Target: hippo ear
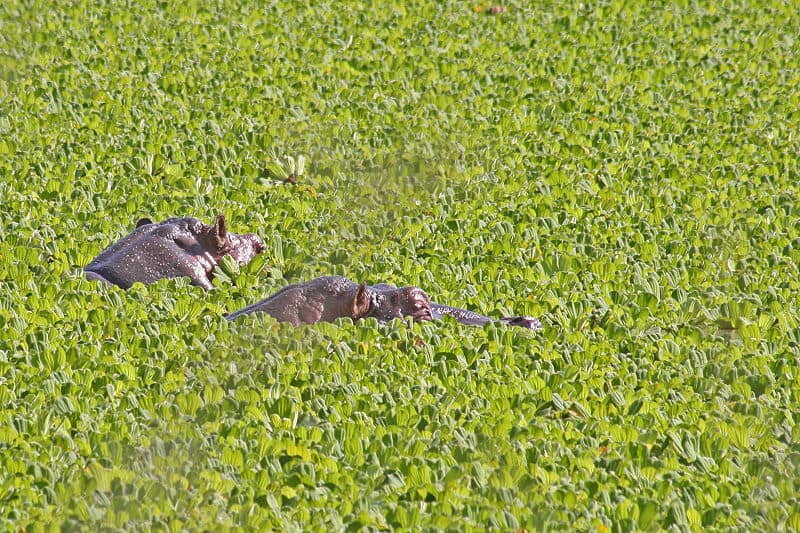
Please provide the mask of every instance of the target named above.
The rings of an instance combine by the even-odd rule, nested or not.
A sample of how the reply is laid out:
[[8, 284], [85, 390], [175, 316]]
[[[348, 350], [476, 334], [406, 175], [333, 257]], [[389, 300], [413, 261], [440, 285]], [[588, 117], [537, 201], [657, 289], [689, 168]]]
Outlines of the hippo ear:
[[154, 222], [149, 218], [145, 217], [140, 219], [139, 219], [136, 224], [136, 228], [138, 228], [142, 226], [151, 224]]
[[370, 310], [370, 301], [366, 283], [362, 282], [357, 289], [353, 301], [352, 316], [356, 319], [364, 317], [368, 315]]
[[228, 241], [228, 233], [225, 219], [224, 215], [220, 214], [217, 217], [215, 226], [214, 227], [214, 233], [218, 243], [221, 245]]

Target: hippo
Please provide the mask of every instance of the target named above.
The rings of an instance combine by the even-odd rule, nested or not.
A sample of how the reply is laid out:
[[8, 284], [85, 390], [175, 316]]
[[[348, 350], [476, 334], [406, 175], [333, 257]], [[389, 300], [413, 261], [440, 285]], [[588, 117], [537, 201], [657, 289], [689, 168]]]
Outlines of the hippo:
[[369, 317], [373, 317], [382, 322], [411, 315], [415, 320], [432, 320], [429, 298], [423, 290], [415, 287], [398, 288], [380, 285], [371, 287], [364, 283], [358, 284], [342, 276], [324, 276], [305, 282], [288, 285], [269, 297], [256, 303], [236, 311], [227, 316], [227, 320], [233, 320], [239, 316], [255, 312], [265, 312], [282, 322], [288, 322], [296, 326], [302, 323], [313, 324], [322, 321], [330, 322], [338, 318], [347, 317], [356, 320]]
[[[409, 316], [418, 321], [437, 320], [448, 314], [458, 322], [469, 325], [483, 325], [494, 319], [467, 310], [431, 302], [426, 293], [418, 287], [398, 287], [383, 283], [370, 286], [363, 282], [358, 284], [342, 276], [327, 276], [287, 286], [265, 299], [227, 315], [227, 320], [233, 320], [242, 315], [258, 312], [265, 312], [280, 321], [298, 325], [302, 323], [312, 324], [321, 321], [332, 321], [343, 316], [355, 320], [373, 316], [381, 322]], [[533, 317], [518, 316], [501, 318], [499, 322], [534, 330], [542, 329], [542, 324]]]
[[436, 320], [440, 319], [445, 315], [449, 315], [461, 324], [480, 326], [490, 322], [497, 321], [510, 325], [517, 326], [532, 330], [540, 330], [544, 328], [542, 324], [536, 317], [520, 316], [502, 317], [498, 319], [493, 319], [466, 309], [458, 308], [442, 304], [431, 303], [432, 318]]
[[[482, 326], [487, 323], [496, 321], [533, 330], [538, 330], [543, 328], [542, 324], [537, 318], [525, 316], [521, 316], [503, 317], [496, 320], [469, 310], [431, 302], [431, 315], [433, 320], [440, 320], [444, 315], [448, 315], [454, 318], [457, 322], [467, 325]], [[377, 284], [374, 287], [384, 290], [394, 289], [395, 287], [389, 284]]]
[[214, 268], [223, 256], [229, 255], [241, 265], [249, 263], [255, 255], [262, 253], [265, 249], [263, 241], [254, 234], [239, 235], [228, 232], [224, 216], [219, 214], [213, 226], [207, 225], [192, 217], [172, 218], [156, 223], [148, 218], [139, 219], [133, 232], [104, 250], [84, 268], [87, 279], [101, 281], [127, 289], [137, 282], [151, 284], [161, 279], [186, 276], [190, 278], [193, 284], [208, 290], [213, 288], [212, 281]]

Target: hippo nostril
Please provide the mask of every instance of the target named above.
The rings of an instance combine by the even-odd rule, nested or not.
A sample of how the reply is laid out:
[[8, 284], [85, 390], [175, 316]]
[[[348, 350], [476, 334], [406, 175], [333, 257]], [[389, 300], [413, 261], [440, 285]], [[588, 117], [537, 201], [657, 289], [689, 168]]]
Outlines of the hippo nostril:
[[251, 237], [254, 247], [255, 253], [258, 254], [265, 252], [266, 248], [265, 244], [263, 242], [259, 237], [255, 235], [251, 235]]

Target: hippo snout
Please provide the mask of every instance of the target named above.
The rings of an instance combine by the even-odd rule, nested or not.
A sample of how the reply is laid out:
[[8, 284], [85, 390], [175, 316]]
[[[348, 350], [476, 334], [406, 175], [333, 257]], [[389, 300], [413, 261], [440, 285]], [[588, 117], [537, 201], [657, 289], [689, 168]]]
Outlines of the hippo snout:
[[432, 320], [432, 314], [430, 300], [424, 290], [415, 287], [410, 290], [409, 298], [410, 308], [409, 313], [416, 321], [427, 321]]
[[235, 235], [229, 234], [231, 246], [228, 252], [240, 265], [244, 265], [248, 263], [257, 255], [262, 253], [266, 250], [266, 246], [261, 238], [254, 234]]

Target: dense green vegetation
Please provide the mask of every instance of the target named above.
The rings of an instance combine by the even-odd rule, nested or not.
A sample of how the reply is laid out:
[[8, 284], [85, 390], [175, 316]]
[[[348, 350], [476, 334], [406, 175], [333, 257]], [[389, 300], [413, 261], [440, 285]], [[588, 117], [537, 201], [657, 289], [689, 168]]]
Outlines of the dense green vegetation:
[[[498, 16], [468, 2], [354, 2], [62, 1], [9, 0], [0, 9], [0, 530], [136, 529], [415, 530], [800, 530], [800, 339], [798, 315], [800, 104], [800, 15], [792, 2], [620, 2], [510, 2]], [[178, 279], [125, 291], [85, 281], [80, 269], [104, 247], [127, 233], [138, 218], [192, 215], [207, 221], [224, 212], [233, 232], [256, 231], [270, 251], [243, 269], [224, 268], [209, 293]], [[256, 315], [228, 324], [222, 315], [296, 281], [336, 272], [358, 280], [420, 285], [436, 300], [487, 312], [541, 316], [547, 328], [540, 333], [489, 325], [341, 322], [293, 328]], [[297, 184], [284, 183], [279, 166], [302, 154], [309, 160]]]

